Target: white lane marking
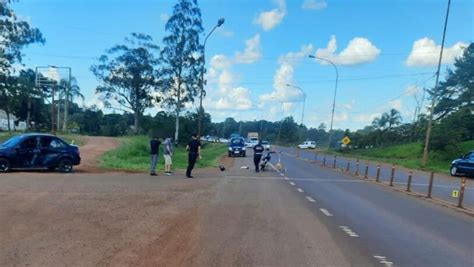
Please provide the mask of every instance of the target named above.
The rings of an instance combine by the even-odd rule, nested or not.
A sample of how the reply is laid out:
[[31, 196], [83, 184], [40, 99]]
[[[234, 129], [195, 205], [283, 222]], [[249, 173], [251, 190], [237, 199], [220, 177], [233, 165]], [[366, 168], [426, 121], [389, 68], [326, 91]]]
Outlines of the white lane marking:
[[328, 210], [321, 208], [320, 207], [321, 212], [327, 216], [333, 216]]
[[378, 259], [380, 263], [385, 265], [388, 266], [393, 266], [393, 262], [386, 260], [388, 259], [384, 256], [375, 255], [374, 258]]
[[358, 235], [349, 228], [350, 227], [344, 226], [339, 226], [343, 231], [351, 237], [359, 237], [359, 235]]
[[314, 199], [308, 196], [306, 196], [306, 199], [309, 201], [314, 203], [315, 202], [316, 202]]
[[295, 183], [294, 182], [290, 182], [289, 181], [290, 185], [295, 186]]
[[[361, 183], [368, 182], [363, 180], [358, 180], [338, 179], [321, 179], [301, 178], [291, 178], [292, 180], [297, 181], [304, 181], [325, 182], [342, 182], [357, 183]], [[288, 176], [283, 178], [279, 177], [267, 177], [247, 176], [224, 176], [225, 178], [236, 179], [256, 179], [283, 180], [289, 180]]]
[[288, 181], [289, 179], [290, 178], [286, 177], [283, 179]]
[[297, 192], [298, 191], [301, 193], [305, 192], [300, 188], [297, 188]]

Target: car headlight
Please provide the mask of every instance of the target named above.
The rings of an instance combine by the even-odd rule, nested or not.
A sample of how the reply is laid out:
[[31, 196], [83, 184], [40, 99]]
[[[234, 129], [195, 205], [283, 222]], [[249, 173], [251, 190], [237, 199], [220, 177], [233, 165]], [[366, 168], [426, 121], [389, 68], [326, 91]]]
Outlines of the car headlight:
[[230, 151], [234, 150], [230, 147], [227, 149]]
[[451, 162], [451, 166], [452, 165], [456, 164], [457, 161], [455, 160]]

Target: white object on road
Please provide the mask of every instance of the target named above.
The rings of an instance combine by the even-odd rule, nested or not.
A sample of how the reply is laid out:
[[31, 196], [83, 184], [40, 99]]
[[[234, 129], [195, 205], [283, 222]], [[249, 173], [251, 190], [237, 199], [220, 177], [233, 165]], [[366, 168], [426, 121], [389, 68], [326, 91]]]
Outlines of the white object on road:
[[249, 169], [249, 166], [241, 166], [241, 169]]
[[315, 149], [316, 147], [316, 142], [314, 141], [307, 141], [303, 142], [304, 143], [298, 145], [297, 147], [301, 149]]

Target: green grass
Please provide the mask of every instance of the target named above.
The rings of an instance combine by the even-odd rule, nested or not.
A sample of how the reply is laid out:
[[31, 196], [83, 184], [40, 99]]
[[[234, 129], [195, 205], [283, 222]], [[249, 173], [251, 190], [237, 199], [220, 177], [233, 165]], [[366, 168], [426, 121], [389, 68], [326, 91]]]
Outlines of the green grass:
[[[70, 144], [71, 144], [72, 141], [74, 141], [74, 145], [78, 146], [82, 146], [84, 143], [84, 142], [80, 135], [70, 134], [58, 134], [58, 136], [66, 142]], [[14, 136], [20, 134], [24, 133], [22, 132], [1, 132], [0, 135], [0, 143], [1, 143]]]
[[[122, 143], [118, 149], [107, 152], [102, 158], [101, 163], [101, 167], [112, 169], [132, 171], [146, 171], [150, 168], [149, 138], [145, 136], [139, 136], [137, 137], [124, 137], [121, 139]], [[227, 147], [222, 144], [209, 143], [204, 146], [202, 151], [203, 159], [198, 161], [195, 168], [200, 168], [218, 166], [219, 158], [227, 152]], [[185, 169], [187, 166], [187, 152], [185, 151], [185, 147], [179, 147], [175, 149], [173, 156], [173, 169]], [[160, 146], [158, 166], [159, 171], [164, 169], [164, 161], [163, 157], [162, 146]]]
[[[344, 153], [339, 153], [347, 156], [356, 157], [363, 159], [372, 160], [394, 164], [413, 169], [426, 170], [444, 173], [448, 173], [451, 161], [455, 158], [444, 155], [443, 152], [435, 151], [431, 151], [427, 167], [422, 169], [421, 162], [423, 151], [423, 147], [421, 143], [409, 143], [407, 144], [398, 145], [368, 149], [361, 149], [343, 152]], [[460, 150], [459, 154], [463, 154], [474, 149], [474, 140], [463, 142], [459, 145]]]

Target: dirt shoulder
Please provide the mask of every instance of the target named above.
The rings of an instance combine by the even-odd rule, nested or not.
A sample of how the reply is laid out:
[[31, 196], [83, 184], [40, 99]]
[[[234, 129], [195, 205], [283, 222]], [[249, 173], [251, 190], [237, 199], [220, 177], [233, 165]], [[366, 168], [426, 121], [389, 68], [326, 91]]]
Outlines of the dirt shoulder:
[[100, 163], [100, 159], [103, 154], [109, 151], [117, 148], [120, 144], [120, 140], [116, 138], [110, 137], [99, 137], [87, 136], [82, 138], [84, 145], [80, 147], [81, 157], [81, 164], [75, 168], [76, 172], [85, 173], [97, 173], [104, 172], [104, 169], [99, 168]]

